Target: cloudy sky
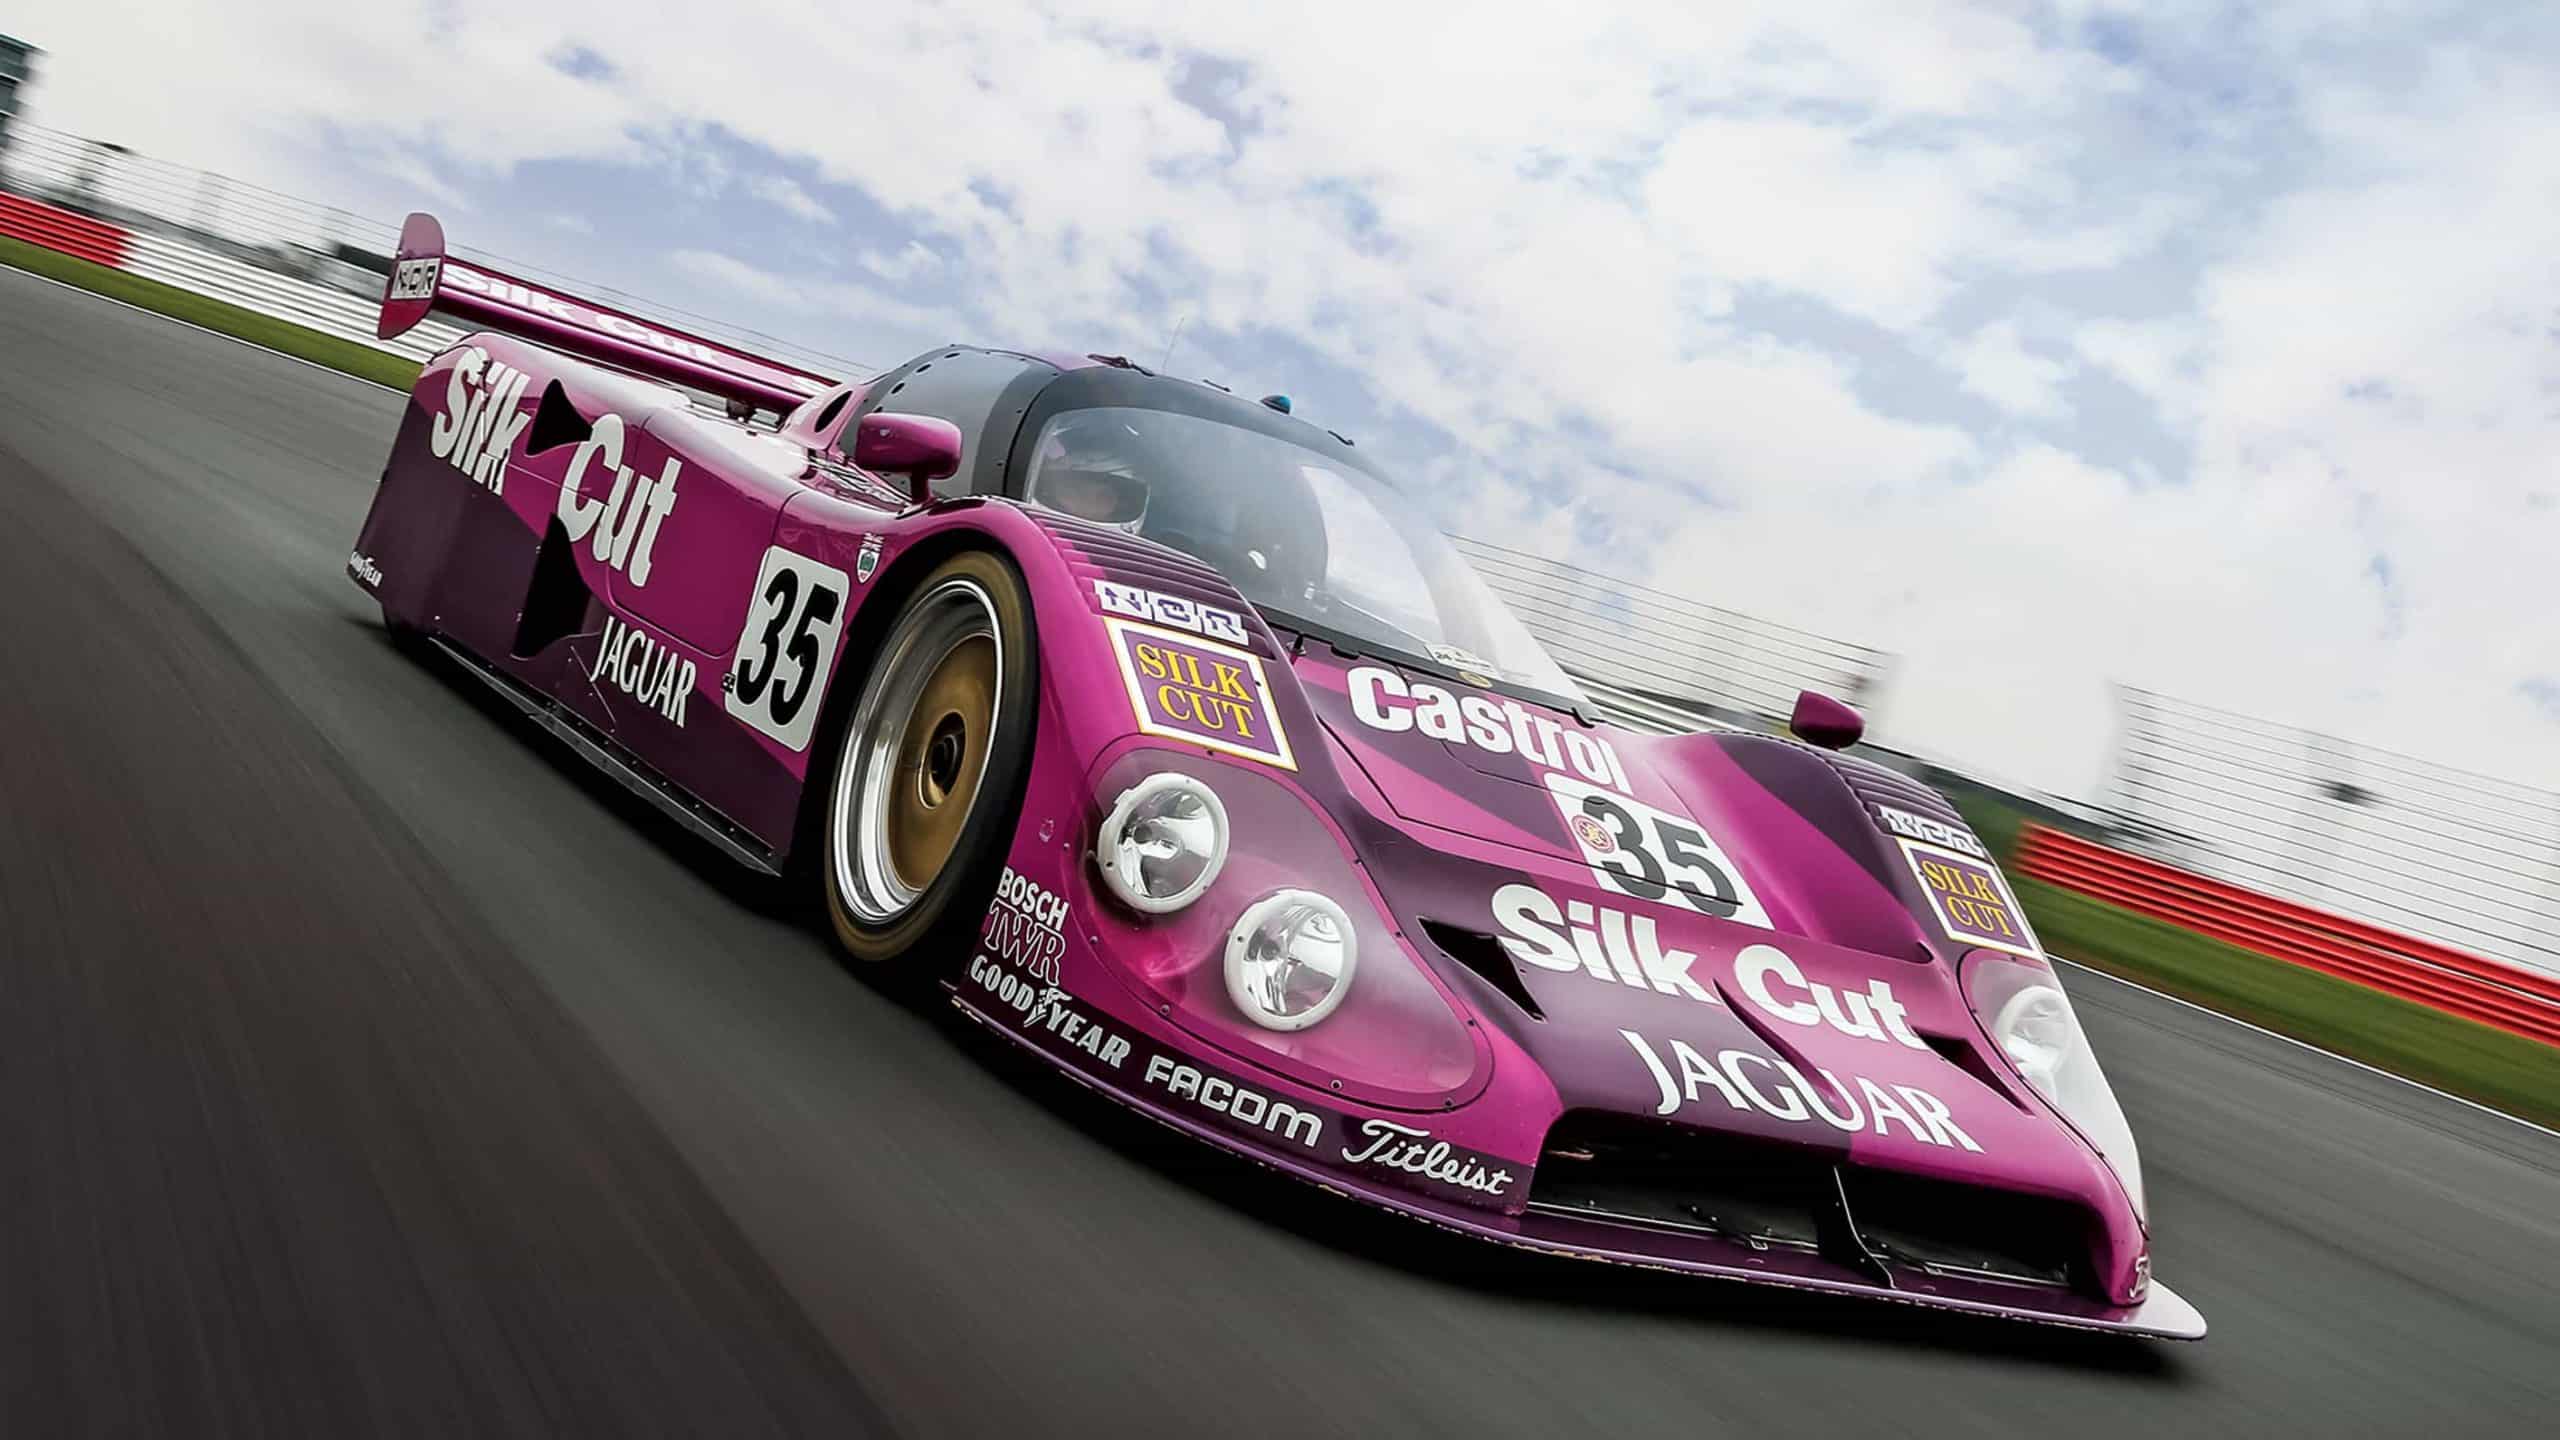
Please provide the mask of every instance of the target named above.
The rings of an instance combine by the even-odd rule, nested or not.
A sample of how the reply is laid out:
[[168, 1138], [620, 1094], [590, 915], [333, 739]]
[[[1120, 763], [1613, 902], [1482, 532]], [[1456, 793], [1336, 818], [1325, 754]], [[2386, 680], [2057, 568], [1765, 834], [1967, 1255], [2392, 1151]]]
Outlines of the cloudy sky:
[[2114, 679], [2549, 785], [2560, 776], [2560, 7], [2545, 3], [1830, 5], [1228, 5], [1188, 0], [876, 5], [236, 1], [146, 9], [20, 0], [8, 24], [49, 52], [30, 118], [382, 217], [432, 207], [457, 240], [880, 364], [949, 338], [1160, 355], [1181, 325], [1176, 371], [1280, 390], [1426, 480], [1452, 526], [1899, 653], [1883, 737], [2030, 785], [2087, 795], [2107, 768]]

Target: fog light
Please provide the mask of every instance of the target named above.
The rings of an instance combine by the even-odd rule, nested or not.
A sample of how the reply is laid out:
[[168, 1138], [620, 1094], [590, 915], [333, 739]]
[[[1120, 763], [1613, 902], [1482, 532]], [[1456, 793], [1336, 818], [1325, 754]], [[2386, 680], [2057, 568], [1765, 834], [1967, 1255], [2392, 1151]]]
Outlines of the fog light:
[[1150, 914], [1170, 913], [1193, 903], [1211, 886], [1226, 858], [1229, 835], [1227, 815], [1220, 799], [1205, 783], [1177, 772], [1158, 772], [1119, 794], [1097, 833], [1096, 859], [1110, 891], [1133, 909]]
[[1334, 901], [1310, 891], [1287, 888], [1249, 905], [1229, 933], [1225, 953], [1225, 978], [1230, 998], [1252, 1022], [1275, 1031], [1296, 1031], [1314, 1025], [1333, 1012], [1349, 991], [1356, 965], [1356, 938], [1349, 918]]

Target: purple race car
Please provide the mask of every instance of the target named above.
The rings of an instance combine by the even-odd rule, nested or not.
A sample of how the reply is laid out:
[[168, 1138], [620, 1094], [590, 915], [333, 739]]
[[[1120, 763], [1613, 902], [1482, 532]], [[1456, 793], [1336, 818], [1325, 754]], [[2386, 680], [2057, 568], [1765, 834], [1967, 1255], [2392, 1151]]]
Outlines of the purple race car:
[[2199, 1313], [2153, 1279], [2136, 1146], [2053, 971], [1988, 850], [1934, 791], [1844, 754], [1856, 716], [1808, 695], [1792, 741], [1736, 733], [1649, 737], [1597, 724], [1575, 685], [1378, 467], [1348, 440], [1262, 403], [1111, 360], [945, 346], [870, 380], [838, 383], [447, 257], [434, 220], [412, 216], [384, 299], [386, 336], [438, 310], [486, 327], [433, 359], [417, 383], [349, 568], [399, 637], [437, 646], [599, 767], [747, 867], [809, 877], [855, 961], [925, 971], [983, 1026], [1179, 1131], [1382, 1208], [1538, 1251], [2153, 1336], [2201, 1337]]

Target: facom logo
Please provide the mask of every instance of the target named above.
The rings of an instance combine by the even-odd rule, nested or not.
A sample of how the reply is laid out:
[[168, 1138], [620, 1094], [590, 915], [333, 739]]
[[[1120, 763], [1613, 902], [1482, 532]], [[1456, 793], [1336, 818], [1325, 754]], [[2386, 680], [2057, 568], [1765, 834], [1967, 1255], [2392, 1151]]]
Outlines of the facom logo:
[[1200, 1107], [1224, 1115], [1249, 1128], [1256, 1128], [1312, 1149], [1319, 1143], [1322, 1123], [1320, 1117], [1281, 1100], [1272, 1099], [1218, 1075], [1207, 1073], [1158, 1053], [1150, 1057], [1143, 1076], [1145, 1082]]

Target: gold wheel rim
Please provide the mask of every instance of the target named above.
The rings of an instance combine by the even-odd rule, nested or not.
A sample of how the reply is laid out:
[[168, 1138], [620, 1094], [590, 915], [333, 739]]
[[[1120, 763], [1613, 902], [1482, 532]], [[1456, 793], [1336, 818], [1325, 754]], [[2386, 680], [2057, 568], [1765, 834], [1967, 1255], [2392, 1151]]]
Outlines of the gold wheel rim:
[[922, 687], [895, 748], [895, 766], [886, 798], [885, 831], [889, 862], [899, 883], [922, 891], [940, 874], [964, 828], [984, 773], [992, 733], [997, 683], [997, 648], [992, 636], [981, 634], [965, 637], [946, 652]]

